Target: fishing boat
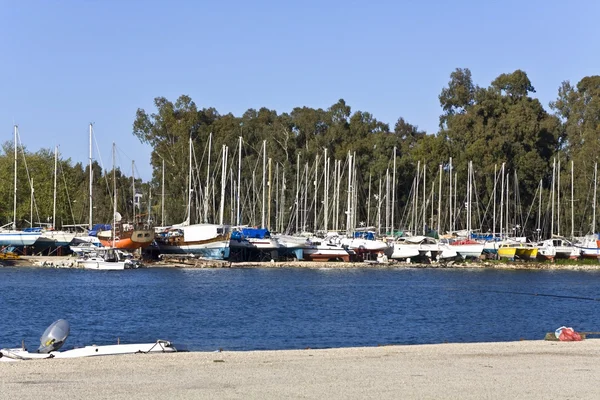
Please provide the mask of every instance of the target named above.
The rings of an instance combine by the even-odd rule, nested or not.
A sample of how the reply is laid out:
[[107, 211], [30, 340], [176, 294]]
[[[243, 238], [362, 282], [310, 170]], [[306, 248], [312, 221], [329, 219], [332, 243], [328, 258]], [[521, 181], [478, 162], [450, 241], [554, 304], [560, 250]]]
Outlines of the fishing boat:
[[183, 254], [216, 260], [223, 260], [229, 258], [231, 229], [228, 225], [208, 224], [195, 224], [190, 225], [167, 228], [161, 232], [156, 236], [155, 240], [159, 253], [166, 254]]
[[4, 348], [0, 349], [0, 362], [13, 362], [31, 360], [59, 358], [74, 358], [91, 357], [111, 355], [157, 353], [172, 353], [178, 351], [171, 342], [164, 340], [158, 340], [152, 343], [130, 344], [102, 345], [92, 345], [64, 351], [59, 351], [66, 341], [70, 333], [70, 325], [66, 320], [60, 319], [51, 324], [44, 332], [40, 339], [40, 346], [36, 352], [29, 352], [24, 346], [20, 348]]

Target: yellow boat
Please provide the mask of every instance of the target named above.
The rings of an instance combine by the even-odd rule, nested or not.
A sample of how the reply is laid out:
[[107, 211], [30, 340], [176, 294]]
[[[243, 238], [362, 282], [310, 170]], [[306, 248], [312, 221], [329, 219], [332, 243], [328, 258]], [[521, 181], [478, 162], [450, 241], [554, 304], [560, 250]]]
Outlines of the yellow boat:
[[534, 260], [537, 256], [538, 251], [538, 247], [533, 245], [529, 243], [506, 243], [501, 245], [498, 249], [498, 253], [499, 257], [503, 258], [507, 258], [513, 260], [516, 258], [524, 260]]
[[516, 252], [516, 248], [514, 244], [501, 244], [497, 251], [498, 256], [501, 258], [507, 258], [513, 260], [514, 260]]

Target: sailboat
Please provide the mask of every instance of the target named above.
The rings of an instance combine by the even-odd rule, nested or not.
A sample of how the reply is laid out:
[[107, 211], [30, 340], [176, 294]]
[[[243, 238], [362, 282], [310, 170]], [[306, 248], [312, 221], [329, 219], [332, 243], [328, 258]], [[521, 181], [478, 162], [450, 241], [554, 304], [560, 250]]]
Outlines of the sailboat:
[[[188, 203], [186, 220], [179, 224], [164, 228], [157, 232], [154, 239], [160, 254], [179, 254], [186, 255], [214, 260], [223, 260], [229, 258], [230, 252], [230, 244], [231, 230], [230, 226], [222, 224], [223, 208], [223, 201], [221, 201], [221, 224], [215, 224], [206, 223], [200, 224], [191, 224], [192, 174], [192, 140], [190, 136], [189, 145], [189, 170]], [[224, 174], [222, 174], [222, 187], [224, 184]], [[224, 192], [223, 187], [221, 199], [223, 200]], [[224, 156], [223, 165], [226, 163]]]
[[74, 232], [69, 232], [61, 230], [56, 230], [56, 209], [57, 187], [57, 175], [58, 153], [58, 147], [55, 147], [54, 180], [53, 205], [53, 213], [52, 224], [49, 229], [40, 229], [41, 235], [35, 243], [35, 251], [42, 250], [52, 247], [58, 248], [59, 247], [68, 246], [75, 237], [76, 233]]
[[[33, 245], [36, 241], [41, 236], [41, 232], [33, 231], [34, 232], [20, 231], [16, 229], [16, 216], [17, 194], [17, 175], [18, 135], [18, 126], [14, 124], [14, 185], [13, 208], [13, 220], [12, 224], [8, 224], [0, 227], [0, 246], [3, 247], [11, 246], [20, 247]], [[12, 229], [5, 229], [10, 226]]]

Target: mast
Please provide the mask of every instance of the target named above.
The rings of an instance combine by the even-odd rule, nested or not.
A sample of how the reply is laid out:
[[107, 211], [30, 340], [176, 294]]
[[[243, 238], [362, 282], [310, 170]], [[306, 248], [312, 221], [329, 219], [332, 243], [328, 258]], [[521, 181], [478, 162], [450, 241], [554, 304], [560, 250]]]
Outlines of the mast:
[[593, 235], [596, 231], [596, 214], [597, 184], [597, 162], [595, 162], [594, 167], [594, 189], [593, 210], [592, 231]]
[[325, 147], [324, 152], [324, 177], [325, 181], [324, 186], [325, 184], [324, 191], [324, 203], [323, 201], [324, 209], [324, 231], [327, 232], [328, 230], [328, 222], [329, 222], [328, 218], [329, 208], [328, 203], [329, 199], [328, 195], [329, 189], [329, 163], [330, 161], [327, 155], [328, 150]]
[[450, 157], [449, 160], [449, 227], [450, 231], [453, 231], [453, 216], [452, 197], [453, 192], [452, 187], [452, 176], [453, 172], [452, 157]]
[[[385, 220], [385, 234], [388, 235], [389, 233], [389, 209], [390, 203], [389, 199], [390, 185], [389, 168], [387, 168], [386, 171], [386, 194], [385, 199], [386, 197], [385, 206], [386, 215]], [[392, 232], [392, 236], [393, 238], [393, 234]]]
[[266, 175], [266, 140], [263, 140], [263, 163], [262, 186], [262, 196], [261, 223], [261, 228], [265, 229], [265, 205]]
[[423, 203], [422, 208], [423, 206], [422, 220], [423, 218], [422, 225], [423, 229], [421, 234], [425, 235], [426, 233], [426, 228], [425, 230], [426, 222], [426, 171], [426, 167], [427, 167], [425, 162], [424, 160], [423, 167]]
[[134, 176], [135, 170], [135, 162], [136, 161], [132, 160], [132, 205], [133, 211], [132, 218], [133, 216], [133, 221], [134, 225], [136, 221], [135, 209], [136, 199], [135, 180], [135, 174]]
[[442, 181], [443, 167], [441, 163], [439, 166], [439, 178], [438, 199], [438, 209], [437, 226], [437, 230], [438, 236], [440, 235], [441, 231], [441, 218], [442, 196]]
[[236, 222], [237, 227], [241, 224], [240, 203], [241, 178], [242, 148], [242, 136], [239, 136], [238, 162], [237, 191], [237, 199]]
[[271, 226], [271, 204], [272, 186], [271, 182], [272, 176], [272, 160], [270, 157], [268, 160], [268, 184], [267, 182], [268, 190], [268, 197], [267, 220], [267, 224], [266, 228], [270, 230]]
[[394, 235], [394, 220], [395, 212], [394, 214], [395, 208], [395, 200], [396, 186], [395, 188], [396, 180], [396, 162], [397, 150], [396, 146], [394, 146], [393, 151], [393, 161], [392, 184], [392, 188], [391, 211], [391, 226], [392, 238]]
[[556, 159], [554, 159], [553, 162], [553, 173], [552, 177], [551, 194], [551, 226], [550, 237], [552, 237], [554, 233], [554, 207], [555, 189], [556, 167]]
[[[211, 155], [212, 141], [212, 132], [210, 132], [209, 136], [209, 140], [208, 157], [207, 164], [206, 187], [205, 194], [204, 211], [204, 223], [208, 223], [209, 190], [210, 178]], [[190, 183], [191, 181], [191, 152], [190, 154]], [[191, 146], [191, 136], [190, 138], [190, 148]], [[190, 186], [191, 189], [191, 183]], [[214, 191], [213, 194], [214, 197]]]
[[17, 129], [18, 129], [17, 125], [14, 125], [14, 185], [13, 208], [13, 229], [16, 229], [16, 215], [17, 195]]
[[112, 246], [114, 249], [115, 245], [116, 227], [115, 228], [116, 223], [117, 203], [116, 184], [115, 151], [115, 142], [113, 142], [112, 151], [113, 174], [113, 212], [112, 235]]
[[302, 226], [303, 228], [303, 232], [306, 232], [307, 221], [308, 203], [308, 177], [309, 171], [308, 162], [305, 163], [304, 174], [304, 179], [303, 208], [303, 222]]
[[542, 179], [540, 179], [539, 190], [539, 196], [538, 215], [537, 227], [538, 237], [538, 242], [541, 238], [541, 215], [542, 195]]
[[299, 231], [299, 190], [300, 180], [299, 176], [300, 172], [299, 168], [300, 166], [300, 153], [297, 153], [296, 174], [296, 192], [295, 203], [296, 207], [295, 211], [296, 233]]
[[185, 225], [191, 225], [191, 211], [192, 189], [192, 138], [190, 134], [189, 141], [189, 158], [188, 163], [189, 161], [188, 172], [188, 196], [187, 211], [187, 215]]
[[58, 146], [56, 146], [55, 149], [55, 156], [54, 171], [54, 175], [53, 196], [53, 212], [52, 225], [52, 229], [56, 229], [56, 209], [57, 187], [57, 170], [58, 150]]
[[351, 203], [352, 181], [352, 153], [351, 155], [349, 151], [348, 155], [349, 159], [348, 168], [348, 180], [347, 203], [347, 213], [346, 230], [346, 234], [351, 233], [351, 226], [350, 228], [351, 220]]
[[501, 170], [501, 192], [500, 201], [501, 199], [500, 206], [500, 225], [499, 229], [500, 233], [500, 238], [502, 238], [503, 234], [503, 220], [504, 200], [504, 179], [505, 163], [502, 163]]
[[574, 163], [572, 159], [571, 162], [571, 240], [573, 240], [574, 236], [574, 188], [573, 190], [574, 184]]
[[93, 190], [93, 182], [92, 159], [92, 125], [90, 122], [89, 127], [89, 230], [91, 230], [93, 226], [93, 202], [92, 198]]
[[382, 234], [381, 233], [381, 202], [382, 204], [381, 198], [381, 194], [382, 184], [381, 179], [381, 175], [380, 173], [378, 189], [377, 206], [377, 217], [378, 235]]
[[33, 227], [33, 209], [34, 191], [33, 178], [31, 178], [30, 181], [31, 190], [30, 203], [30, 227]]
[[496, 218], [496, 201], [497, 181], [497, 166], [495, 163], [494, 168], [494, 179], [493, 200], [493, 219], [492, 236], [492, 240], [495, 240]]
[[223, 155], [222, 156], [221, 186], [220, 206], [219, 213], [219, 225], [223, 225], [224, 212], [225, 192], [226, 179], [227, 169], [227, 165], [228, 147], [225, 145], [223, 145], [222, 150]]
[[165, 196], [165, 162], [163, 158], [162, 160], [162, 187], [161, 192], [162, 190], [161, 197], [162, 200], [161, 205], [161, 226], [165, 227], [164, 226], [164, 216]]
[[369, 180], [368, 189], [367, 208], [367, 221], [366, 225], [367, 227], [370, 226], [370, 208], [371, 190], [371, 172], [369, 172]]
[[313, 228], [313, 232], [317, 232], [317, 223], [318, 209], [317, 205], [318, 197], [318, 158], [319, 160], [318, 153], [315, 158], [315, 167], [314, 194], [314, 209]]
[[560, 185], [561, 169], [561, 165], [560, 158], [558, 162], [557, 173], [557, 235], [560, 236], [560, 216], [561, 212], [560, 203]]

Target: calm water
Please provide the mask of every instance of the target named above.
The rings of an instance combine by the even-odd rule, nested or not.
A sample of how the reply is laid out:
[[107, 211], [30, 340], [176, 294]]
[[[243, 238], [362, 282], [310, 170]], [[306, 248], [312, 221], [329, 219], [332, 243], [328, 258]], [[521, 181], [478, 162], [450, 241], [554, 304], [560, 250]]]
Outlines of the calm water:
[[542, 339], [546, 333], [566, 324], [580, 331], [600, 331], [600, 305], [598, 301], [518, 294], [513, 292], [600, 298], [600, 272], [401, 269], [305, 270], [301, 269], [145, 269], [114, 272], [35, 268], [0, 268], [0, 347], [16, 347], [24, 340], [29, 349], [37, 348], [40, 336], [46, 327], [56, 319], [65, 318], [71, 323], [71, 334], [65, 347], [115, 343], [118, 336], [123, 343], [150, 342], [160, 338], [186, 345], [189, 350], [210, 350], [293, 349], [450, 342], [511, 341], [522, 339]]

